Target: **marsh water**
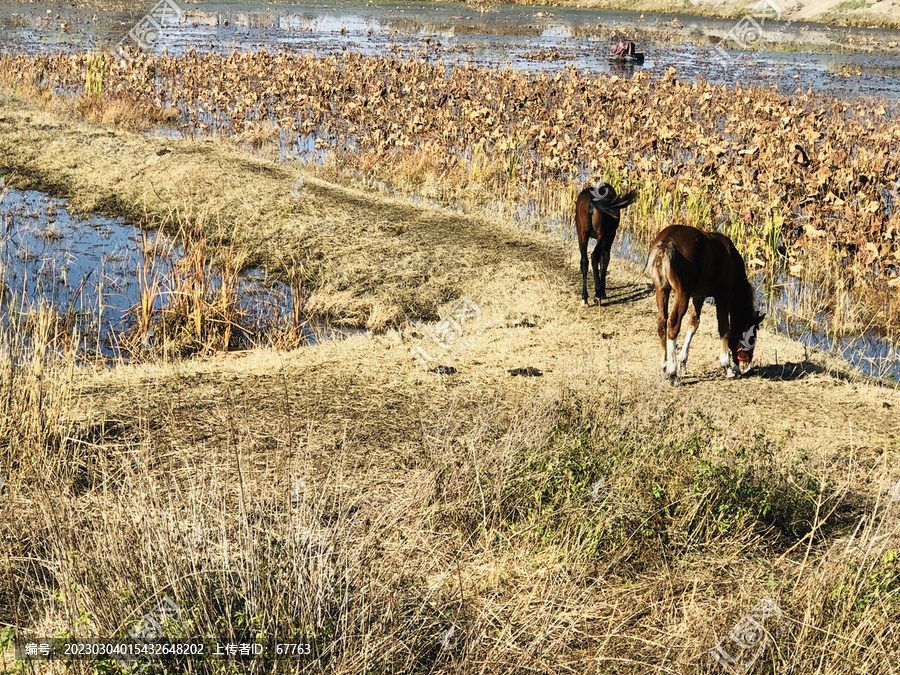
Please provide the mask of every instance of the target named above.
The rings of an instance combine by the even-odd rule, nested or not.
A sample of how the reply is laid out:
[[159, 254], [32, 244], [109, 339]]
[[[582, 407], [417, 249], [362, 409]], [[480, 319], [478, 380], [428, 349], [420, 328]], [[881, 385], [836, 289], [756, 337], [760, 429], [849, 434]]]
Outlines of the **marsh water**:
[[[571, 64], [581, 69], [629, 76], [634, 69], [618, 67], [605, 59], [610, 43], [622, 38], [634, 39], [647, 57], [641, 69], [661, 75], [674, 66], [681, 77], [701, 77], [716, 82], [769, 83], [787, 92], [809, 88], [826, 90], [839, 95], [869, 95], [900, 99], [900, 31], [852, 27], [838, 28], [792, 21], [788, 14], [762, 21], [764, 40], [781, 45], [777, 51], [734, 49], [740, 45], [729, 39], [725, 59], [714, 46], [738, 24], [735, 20], [664, 14], [646, 15], [573, 8], [495, 5], [485, 12], [463, 3], [375, 2], [348, 0], [268, 4], [254, 0], [194, 4], [180, 3], [182, 15], [169, 17], [151, 43], [154, 50], [177, 54], [191, 49], [225, 51], [281, 48], [327, 56], [348, 49], [370, 54], [392, 52], [452, 63], [509, 66], [516, 69], [553, 71]], [[0, 48], [15, 51], [78, 50], [110, 47], [118, 43], [157, 3], [135, 3], [126, 11], [117, 3], [97, 3], [102, 9], [78, 9], [38, 2], [25, 5], [0, 4]], [[753, 48], [762, 45], [738, 30], [731, 33]]]
[[[152, 306], [158, 314], [176, 291], [169, 286], [175, 268], [184, 255], [178, 241], [159, 232], [144, 232], [123, 220], [96, 216], [78, 217], [72, 214], [64, 201], [36, 191], [22, 191], [6, 188], [0, 200], [0, 314], [7, 322], [11, 316], [25, 316], [42, 306], [53, 307], [67, 325], [67, 335], [78, 335], [77, 353], [104, 358], [128, 357], [137, 345], [139, 350], [152, 348], [160, 341], [154, 330], [142, 337], [140, 344], [126, 338], [133, 333], [136, 309], [149, 282], [160, 284]], [[290, 324], [290, 288], [255, 269], [246, 269], [239, 279], [236, 290], [239, 321], [237, 340], [247, 348], [265, 342], [267, 335]], [[307, 325], [301, 327], [307, 344], [334, 336], [325, 328]], [[210, 293], [216, 293], [215, 274], [211, 274]]]
[[[347, 50], [430, 60], [550, 72], [573, 65], [587, 71], [629, 77], [638, 70], [661, 77], [674, 67], [677, 76], [730, 84], [751, 83], [775, 87], [788, 94], [809, 89], [827, 91], [841, 97], [861, 96], [900, 101], [900, 31], [833, 27], [791, 21], [788, 15], [764, 21], [764, 39], [778, 45], [772, 50], [740, 50], [732, 39], [724, 53], [715, 47], [738, 21], [664, 14], [644, 15], [583, 9], [494, 5], [484, 12], [462, 3], [397, 3], [348, 0], [278, 4], [236, 0], [198, 5], [179, 3], [180, 14], [169, 17], [149, 45], [153, 51], [175, 55], [192, 50], [221, 52], [280, 49], [326, 56]], [[60, 203], [47, 202], [46, 196], [13, 192], [1, 207], [24, 223], [23, 210], [40, 214], [20, 233], [21, 240], [4, 242], [7, 280], [21, 284], [12, 291], [43, 297], [74, 315], [100, 309], [99, 325], [84, 325], [103, 349], [110, 349], [114, 326], [125, 326], [135, 299], [134, 275], [141, 247], [133, 228], [124, 223], [100, 219], [72, 220]], [[136, 3], [127, 10], [117, 3], [97, 3], [98, 9], [61, 8], [47, 2], [24, 5], [0, 4], [0, 50], [35, 52], [112, 48], [124, 37], [157, 3]], [[775, 320], [771, 324], [810, 345], [841, 354], [865, 372], [900, 379], [900, 354], [895, 344], [876, 336], [831, 336], [791, 322], [789, 308], [800, 280], [780, 279], [760, 291], [760, 302]], [[604, 58], [612, 42], [632, 38], [647, 56], [642, 66], [620, 67]], [[624, 232], [617, 242], [617, 254], [634, 260], [645, 256]], [[309, 159], [322, 158], [311, 135], [306, 145], [281, 155]], [[284, 288], [265, 302], [284, 309]], [[559, 223], [561, 235], [572, 228]]]

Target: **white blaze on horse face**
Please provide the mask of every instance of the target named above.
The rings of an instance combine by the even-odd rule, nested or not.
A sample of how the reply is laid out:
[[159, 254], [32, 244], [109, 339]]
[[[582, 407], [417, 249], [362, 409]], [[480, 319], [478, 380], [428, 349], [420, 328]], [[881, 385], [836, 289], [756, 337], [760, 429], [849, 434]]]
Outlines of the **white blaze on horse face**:
[[676, 371], [676, 353], [677, 349], [676, 340], [670, 338], [667, 342], [666, 371], [669, 376], [674, 375]]

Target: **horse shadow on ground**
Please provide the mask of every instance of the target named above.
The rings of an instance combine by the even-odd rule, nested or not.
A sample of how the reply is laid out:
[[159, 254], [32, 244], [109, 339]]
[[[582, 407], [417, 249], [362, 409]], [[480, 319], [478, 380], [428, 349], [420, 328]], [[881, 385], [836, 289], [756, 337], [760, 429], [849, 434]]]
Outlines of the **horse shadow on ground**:
[[771, 364], [763, 366], [758, 366], [754, 369], [753, 374], [764, 379], [775, 381], [795, 381], [811, 375], [825, 374], [840, 380], [846, 381], [851, 378], [848, 374], [838, 371], [805, 360], [801, 362], [790, 362], [783, 364]]
[[[802, 379], [807, 376], [822, 374], [846, 381], [851, 378], [848, 374], [829, 369], [821, 365], [806, 361], [800, 362], [790, 362], [782, 364], [772, 364], [756, 367], [748, 374], [734, 379], [738, 380], [755, 377], [772, 381], [793, 381]], [[704, 382], [727, 379], [721, 367], [708, 372], [696, 374], [689, 374], [680, 380], [672, 380], [672, 385], [689, 387]]]
[[649, 296], [654, 292], [652, 286], [648, 288], [644, 285], [624, 285], [620, 287], [610, 287], [609, 291], [616, 290], [624, 290], [625, 293], [612, 298], [608, 296], [603, 302], [603, 306], [611, 306], [633, 302]]

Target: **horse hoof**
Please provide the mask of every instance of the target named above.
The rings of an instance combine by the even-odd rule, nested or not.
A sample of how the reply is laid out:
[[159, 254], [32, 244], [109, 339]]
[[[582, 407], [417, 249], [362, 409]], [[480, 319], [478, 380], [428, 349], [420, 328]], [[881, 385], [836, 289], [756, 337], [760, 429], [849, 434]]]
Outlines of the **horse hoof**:
[[582, 306], [585, 307], [588, 305], [587, 301], [586, 299], [582, 299]]
[[666, 372], [666, 378], [668, 382], [671, 386], [680, 386], [682, 383], [682, 379], [680, 375], [676, 373], [670, 373]]

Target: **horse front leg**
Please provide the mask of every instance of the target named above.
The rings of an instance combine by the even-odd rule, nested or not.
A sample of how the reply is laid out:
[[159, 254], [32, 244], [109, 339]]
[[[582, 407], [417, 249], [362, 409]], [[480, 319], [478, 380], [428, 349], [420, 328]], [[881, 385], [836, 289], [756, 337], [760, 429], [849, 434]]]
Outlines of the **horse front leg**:
[[718, 329], [721, 341], [720, 363], [725, 371], [726, 377], [731, 378], [735, 377], [735, 372], [731, 360], [731, 356], [729, 346], [729, 321], [728, 317], [729, 311], [729, 307], [723, 302], [716, 298], [716, 306]]

